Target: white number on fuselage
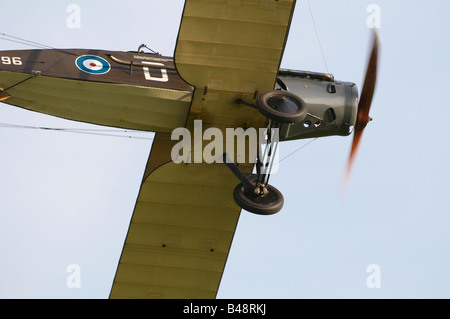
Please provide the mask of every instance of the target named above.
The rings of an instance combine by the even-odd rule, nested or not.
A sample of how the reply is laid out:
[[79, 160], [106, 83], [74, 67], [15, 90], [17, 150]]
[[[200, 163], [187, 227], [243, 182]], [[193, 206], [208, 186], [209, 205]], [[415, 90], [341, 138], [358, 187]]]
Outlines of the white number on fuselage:
[[0, 62], [1, 60], [1, 64], [10, 65], [10, 64], [17, 65], [22, 65], [22, 62], [20, 57], [16, 57], [2, 56]]

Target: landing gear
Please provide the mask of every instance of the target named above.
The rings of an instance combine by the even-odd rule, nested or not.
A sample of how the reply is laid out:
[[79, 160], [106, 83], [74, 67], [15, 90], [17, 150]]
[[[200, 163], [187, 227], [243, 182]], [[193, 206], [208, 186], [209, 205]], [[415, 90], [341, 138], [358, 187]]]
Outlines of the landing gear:
[[252, 213], [260, 215], [269, 215], [274, 214], [280, 211], [284, 203], [284, 198], [280, 191], [274, 187], [268, 184], [268, 180], [269, 174], [261, 173], [267, 168], [260, 162], [258, 153], [258, 160], [256, 164], [257, 174], [243, 174], [234, 163], [230, 162], [224, 153], [224, 162], [241, 182], [235, 188], [233, 192], [233, 196], [236, 203], [242, 208]]
[[260, 185], [256, 186], [256, 182], [252, 182], [255, 186], [253, 189], [246, 189], [242, 183], [238, 184], [235, 188], [233, 194], [234, 199], [237, 204], [242, 208], [250, 212], [261, 215], [269, 215], [274, 214], [280, 211], [284, 203], [284, 198], [280, 191], [274, 187], [270, 185]]
[[236, 165], [228, 159], [225, 153], [223, 158], [224, 162], [241, 182], [234, 188], [233, 196], [236, 203], [242, 208], [250, 212], [261, 215], [270, 215], [279, 212], [282, 208], [284, 201], [281, 192], [274, 187], [268, 184], [270, 174], [273, 168], [276, 157], [279, 138], [279, 123], [269, 120], [266, 129], [260, 138], [261, 140], [258, 149], [256, 163], [256, 174], [243, 174]]
[[[256, 165], [256, 174], [245, 174], [240, 171], [236, 165], [227, 158], [227, 153], [223, 158], [224, 162], [240, 181], [233, 191], [233, 196], [236, 203], [242, 208], [250, 212], [261, 215], [269, 215], [274, 214], [280, 211], [284, 203], [284, 198], [280, 191], [274, 187], [268, 184], [268, 182], [274, 163], [279, 140], [279, 130], [283, 124], [297, 123], [305, 119], [307, 112], [307, 107], [305, 102], [298, 96], [285, 90], [274, 90], [263, 93], [257, 99], [256, 107], [267, 119], [267, 124], [264, 136], [264, 144], [261, 140], [258, 149]], [[236, 103], [253, 106], [239, 99]]]
[[281, 123], [297, 123], [305, 119], [307, 112], [307, 107], [305, 102], [298, 96], [290, 92], [279, 90], [273, 90], [264, 93], [259, 96], [257, 100], [257, 107], [259, 111], [269, 119]]

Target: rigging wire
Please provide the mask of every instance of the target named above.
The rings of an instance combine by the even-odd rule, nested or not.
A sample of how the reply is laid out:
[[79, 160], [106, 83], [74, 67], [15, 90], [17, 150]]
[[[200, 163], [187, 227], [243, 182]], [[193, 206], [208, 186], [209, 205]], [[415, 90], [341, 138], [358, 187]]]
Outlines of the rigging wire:
[[284, 160], [291, 156], [300, 150], [304, 148], [318, 139], [318, 137], [317, 137], [313, 139], [300, 147], [294, 151], [292, 152], [288, 155], [278, 161], [278, 164], [282, 162]]
[[[130, 135], [125, 135], [111, 134], [114, 133], [128, 133], [126, 134], [133, 133], [133, 134], [140, 133], [151, 133], [149, 132], [129, 130], [109, 129], [95, 129], [73, 128], [58, 128], [35, 126], [22, 125], [5, 123], [0, 123], [0, 128], [8, 128], [29, 129], [44, 130], [65, 132], [74, 133], [103, 136], [125, 138], [130, 139], [153, 140], [153, 137], [146, 137]], [[110, 131], [112, 133], [106, 133]]]
[[[75, 55], [74, 53], [63, 49], [60, 49], [40, 43], [22, 38], [10, 35], [4, 33], [0, 33], [0, 40], [3, 40], [25, 45], [42, 49], [50, 49], [57, 50], [61, 52], [73, 55]], [[136, 52], [140, 53], [145, 51], [144, 50], [144, 49], [148, 49], [151, 53], [157, 55], [161, 55], [160, 53], [155, 51], [146, 45], [145, 44], [141, 44]]]
[[[0, 123], [0, 128], [7, 128], [28, 129], [45, 130], [65, 132], [84, 134], [95, 135], [124, 138], [132, 139], [153, 140], [153, 137], [147, 137], [128, 135], [127, 136], [123, 135], [111, 134], [114, 133], [134, 133], [132, 134], [141, 133], [150, 133], [143, 131], [128, 130], [110, 129], [97, 129], [75, 128], [57, 128], [37, 126], [20, 125], [16, 124], [4, 123]], [[278, 161], [278, 164], [290, 157], [299, 151], [312, 143], [319, 138], [316, 137], [298, 148], [289, 154]], [[112, 133], [106, 133], [110, 131]]]
[[319, 46], [323, 60], [325, 67], [327, 73], [329, 73], [328, 67], [324, 53], [321, 42], [319, 36], [317, 28], [315, 21], [310, 4], [309, 0], [306, 0], [310, 14], [311, 18], [315, 31]]
[[59, 52], [67, 54], [76, 56], [76, 54], [75, 53], [64, 49], [60, 49], [33, 41], [18, 37], [10, 35], [4, 33], [0, 33], [0, 40], [3, 40], [17, 43], [37, 48], [42, 49], [51, 49], [59, 51]]
[[4, 40], [21, 44], [23, 44], [40, 48], [47, 49], [55, 49], [53, 47], [36, 42], [18, 37], [17, 37], [3, 33], [0, 33], [0, 39]]

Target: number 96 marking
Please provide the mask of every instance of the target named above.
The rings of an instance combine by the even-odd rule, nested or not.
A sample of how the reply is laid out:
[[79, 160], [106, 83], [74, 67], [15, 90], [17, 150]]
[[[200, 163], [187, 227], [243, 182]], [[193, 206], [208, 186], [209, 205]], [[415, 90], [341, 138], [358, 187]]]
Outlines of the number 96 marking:
[[22, 65], [21, 57], [16, 57], [2, 56], [0, 62], [1, 60], [1, 64], [9, 65], [13, 64], [14, 65]]

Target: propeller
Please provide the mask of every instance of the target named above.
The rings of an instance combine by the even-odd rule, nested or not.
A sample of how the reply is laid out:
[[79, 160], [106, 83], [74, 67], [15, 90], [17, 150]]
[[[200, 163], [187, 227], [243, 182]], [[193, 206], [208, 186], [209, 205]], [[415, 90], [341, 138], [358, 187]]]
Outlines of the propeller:
[[355, 158], [362, 138], [363, 132], [367, 124], [372, 120], [369, 115], [369, 113], [376, 85], [378, 57], [378, 50], [380, 39], [378, 32], [374, 29], [372, 48], [370, 55], [363, 86], [360, 97], [358, 107], [357, 119], [355, 123], [353, 140], [347, 165], [346, 178], [346, 186], [347, 186], [350, 175]]

